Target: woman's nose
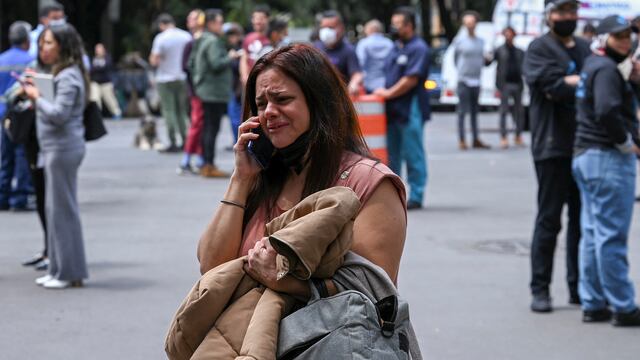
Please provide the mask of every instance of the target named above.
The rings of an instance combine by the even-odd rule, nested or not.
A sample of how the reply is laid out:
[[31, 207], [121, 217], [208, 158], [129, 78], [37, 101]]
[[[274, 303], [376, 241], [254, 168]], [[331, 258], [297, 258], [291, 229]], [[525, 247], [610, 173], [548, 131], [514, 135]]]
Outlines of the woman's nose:
[[275, 105], [271, 102], [269, 102], [266, 107], [264, 113], [264, 114], [267, 119], [272, 118], [278, 115], [278, 110], [276, 105]]

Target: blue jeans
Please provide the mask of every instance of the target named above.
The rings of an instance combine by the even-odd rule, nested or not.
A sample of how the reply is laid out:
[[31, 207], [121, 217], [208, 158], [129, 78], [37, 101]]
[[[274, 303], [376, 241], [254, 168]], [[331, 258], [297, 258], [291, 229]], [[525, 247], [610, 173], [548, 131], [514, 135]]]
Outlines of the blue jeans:
[[[2, 127], [0, 141], [0, 154], [1, 159], [0, 170], [0, 208], [24, 208], [27, 204], [27, 196], [33, 192], [33, 188], [29, 171], [29, 166], [26, 159], [23, 145], [13, 143], [9, 138], [4, 127]], [[13, 188], [12, 183], [14, 178], [16, 179], [15, 188]]]
[[423, 198], [428, 176], [426, 159], [427, 155], [423, 145], [423, 122], [417, 98], [415, 96], [411, 104], [411, 110], [408, 123], [402, 124], [393, 121], [393, 119], [388, 119], [387, 136], [387, 143], [389, 159], [389, 165], [392, 171], [400, 175], [403, 161], [405, 162], [407, 167], [408, 181], [410, 189], [409, 198], [409, 202], [416, 202], [422, 204]]
[[232, 132], [233, 136], [232, 143], [234, 145], [238, 138], [238, 128], [241, 123], [241, 105], [238, 99], [232, 94], [231, 98], [227, 104], [227, 113], [229, 117]]
[[580, 242], [579, 263], [579, 292], [584, 310], [598, 310], [606, 308], [607, 301], [616, 312], [629, 312], [635, 309], [633, 286], [628, 276], [627, 244], [634, 203], [636, 170], [635, 165], [635, 156], [631, 154], [623, 154], [614, 149], [591, 149], [574, 158], [572, 166], [575, 179], [580, 190], [582, 202], [581, 219], [582, 237]]

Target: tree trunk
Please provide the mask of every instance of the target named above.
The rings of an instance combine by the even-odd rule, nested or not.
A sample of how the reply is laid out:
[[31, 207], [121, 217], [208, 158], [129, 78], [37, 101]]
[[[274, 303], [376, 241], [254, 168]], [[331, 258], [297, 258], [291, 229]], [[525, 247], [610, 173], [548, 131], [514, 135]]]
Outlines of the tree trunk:
[[450, 15], [449, 17], [449, 12], [446, 7], [445, 0], [437, 0], [438, 9], [441, 23], [445, 30], [445, 35], [449, 41], [452, 41], [456, 33]]
[[431, 46], [432, 35], [431, 31], [432, 25], [431, 2], [431, 0], [421, 0], [421, 8], [422, 30], [422, 34], [425, 41]]

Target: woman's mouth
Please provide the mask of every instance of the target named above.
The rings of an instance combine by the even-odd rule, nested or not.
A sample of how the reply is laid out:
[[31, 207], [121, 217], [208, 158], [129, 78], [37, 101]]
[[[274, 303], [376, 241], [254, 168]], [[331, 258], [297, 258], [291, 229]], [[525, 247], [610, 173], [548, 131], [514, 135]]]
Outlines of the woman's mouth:
[[272, 123], [269, 123], [267, 126], [268, 131], [271, 132], [276, 131], [283, 127], [288, 126], [288, 123], [286, 122], [276, 122]]

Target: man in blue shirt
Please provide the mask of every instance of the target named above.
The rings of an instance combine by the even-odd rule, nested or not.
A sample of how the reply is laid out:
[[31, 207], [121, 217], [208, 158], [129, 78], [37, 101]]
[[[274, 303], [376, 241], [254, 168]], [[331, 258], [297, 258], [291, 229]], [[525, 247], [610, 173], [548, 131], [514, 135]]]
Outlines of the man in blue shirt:
[[[5, 127], [2, 126], [0, 142], [0, 210], [7, 210], [11, 208], [15, 210], [27, 210], [27, 195], [32, 192], [31, 179], [23, 145], [15, 144], [9, 139]], [[28, 52], [30, 43], [29, 38], [30, 25], [22, 21], [17, 21], [10, 26], [9, 33], [10, 49], [0, 54], [0, 95], [4, 94], [16, 81], [12, 76], [12, 72], [21, 73], [33, 59]], [[0, 120], [6, 115], [7, 106], [5, 98], [0, 96]], [[12, 189], [12, 184], [14, 177], [17, 185]]]
[[356, 49], [356, 53], [361, 67], [363, 71], [364, 81], [364, 86], [367, 93], [370, 93], [377, 89], [385, 87], [385, 60], [393, 49], [394, 45], [392, 41], [387, 38], [382, 34], [383, 30], [383, 24], [379, 21], [374, 19], [369, 21], [365, 25], [364, 30], [366, 37], [358, 42]]
[[415, 32], [415, 12], [409, 7], [399, 7], [394, 11], [391, 21], [391, 32], [397, 39], [393, 50], [387, 59], [385, 68], [386, 72], [386, 88], [378, 89], [373, 93], [382, 97], [386, 100], [387, 129], [387, 143], [390, 167], [395, 173], [400, 174], [403, 160], [406, 164], [410, 189], [409, 200], [406, 207], [410, 210], [421, 208], [427, 179], [426, 153], [423, 144], [423, 122], [429, 119], [430, 115], [428, 104], [428, 97], [423, 85], [428, 75], [429, 59], [429, 49], [427, 45]]
[[358, 60], [354, 48], [344, 37], [345, 31], [343, 19], [339, 12], [332, 10], [328, 10], [323, 13], [320, 23], [319, 36], [319, 41], [314, 42], [314, 46], [324, 53], [342, 76], [346, 84], [351, 95], [356, 95], [362, 82], [362, 74]]

